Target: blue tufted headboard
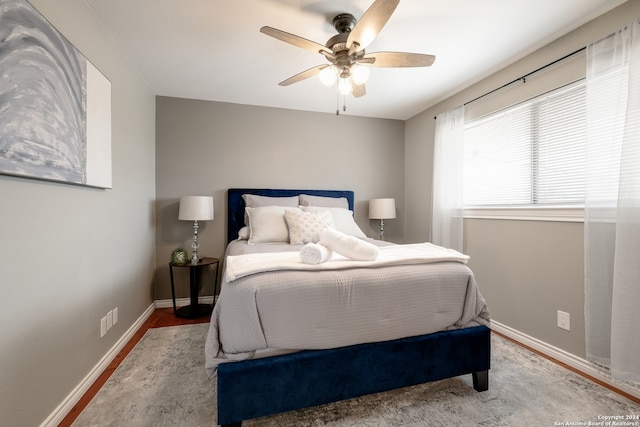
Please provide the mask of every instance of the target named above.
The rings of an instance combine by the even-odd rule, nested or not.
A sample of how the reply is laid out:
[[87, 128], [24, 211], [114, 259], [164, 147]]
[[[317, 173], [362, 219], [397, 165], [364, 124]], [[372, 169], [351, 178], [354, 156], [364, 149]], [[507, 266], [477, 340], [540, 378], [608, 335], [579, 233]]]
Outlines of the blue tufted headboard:
[[347, 199], [349, 205], [349, 209], [353, 211], [354, 207], [354, 191], [330, 190], [304, 190], [282, 189], [255, 189], [233, 188], [228, 190], [228, 231], [227, 240], [230, 242], [237, 238], [239, 230], [244, 226], [244, 212], [245, 206], [242, 194], [250, 194], [275, 197], [284, 197], [305, 194], [317, 196], [333, 197], [338, 198], [343, 197]]

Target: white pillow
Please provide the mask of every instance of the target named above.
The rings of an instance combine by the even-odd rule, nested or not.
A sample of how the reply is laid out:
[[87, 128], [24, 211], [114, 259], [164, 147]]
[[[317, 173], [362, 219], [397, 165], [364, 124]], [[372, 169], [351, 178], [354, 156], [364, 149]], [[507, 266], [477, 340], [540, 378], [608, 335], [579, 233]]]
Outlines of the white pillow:
[[277, 206], [298, 207], [298, 196], [276, 197], [255, 195], [253, 194], [243, 194], [242, 197], [244, 199], [246, 207], [258, 207]]
[[344, 197], [336, 198], [332, 197], [320, 196], [316, 196], [304, 194], [300, 194], [299, 197], [301, 206], [307, 206], [330, 207], [338, 207], [346, 209], [350, 208], [349, 207], [348, 200]]
[[250, 233], [248, 244], [265, 243], [289, 243], [289, 237], [288, 228], [284, 216], [285, 207], [281, 206], [270, 206], [266, 207], [246, 207], [246, 211], [249, 223]]
[[250, 228], [247, 226], [245, 226], [241, 228], [238, 233], [238, 240], [248, 240], [250, 236]]
[[284, 215], [288, 228], [290, 244], [295, 245], [302, 245], [308, 243], [316, 243], [320, 240], [320, 236], [323, 230], [328, 227], [334, 227], [331, 213], [327, 210], [306, 212], [299, 209], [286, 208]]
[[[250, 194], [242, 194], [242, 197], [245, 203], [245, 207], [253, 207], [251, 208], [260, 207], [277, 206], [294, 207], [298, 207], [298, 196], [273, 197], [269, 196], [265, 196]], [[245, 214], [244, 219], [245, 225], [249, 225], [249, 221], [248, 216], [245, 209]]]
[[361, 230], [355, 222], [352, 211], [343, 208], [329, 207], [302, 206], [301, 209], [308, 212], [313, 211], [317, 211], [328, 210], [331, 214], [334, 224], [334, 228], [342, 233], [363, 239], [367, 238], [366, 234]]

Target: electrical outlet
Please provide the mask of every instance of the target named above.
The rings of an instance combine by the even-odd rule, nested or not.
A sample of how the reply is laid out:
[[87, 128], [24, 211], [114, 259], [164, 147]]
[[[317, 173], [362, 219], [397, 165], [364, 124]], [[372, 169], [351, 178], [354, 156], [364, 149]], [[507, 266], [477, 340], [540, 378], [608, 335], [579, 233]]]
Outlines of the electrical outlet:
[[106, 318], [107, 325], [106, 323], [107, 331], [111, 329], [113, 326], [113, 311], [109, 311], [107, 314]]
[[570, 315], [569, 313], [558, 310], [557, 313], [557, 326], [562, 329], [564, 329], [568, 331], [570, 331]]
[[115, 326], [117, 324], [118, 320], [118, 309], [116, 306], [113, 311], [113, 325]]
[[107, 332], [107, 318], [106, 316], [102, 318], [100, 322], [100, 336], [101, 338], [105, 336]]

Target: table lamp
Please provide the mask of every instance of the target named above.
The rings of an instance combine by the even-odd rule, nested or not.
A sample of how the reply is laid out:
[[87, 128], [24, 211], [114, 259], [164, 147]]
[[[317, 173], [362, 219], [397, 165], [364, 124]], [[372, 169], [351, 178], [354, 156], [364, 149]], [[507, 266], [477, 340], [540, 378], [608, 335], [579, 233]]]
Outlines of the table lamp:
[[395, 198], [381, 198], [379, 199], [371, 199], [369, 202], [369, 219], [380, 219], [380, 240], [384, 240], [384, 219], [392, 219], [396, 218]]
[[179, 215], [179, 220], [187, 220], [194, 221], [193, 230], [194, 230], [192, 246], [193, 251], [191, 259], [191, 264], [198, 264], [199, 260], [198, 253], [198, 227], [199, 229], [198, 221], [214, 220], [213, 198], [208, 196], [185, 196], [180, 198]]

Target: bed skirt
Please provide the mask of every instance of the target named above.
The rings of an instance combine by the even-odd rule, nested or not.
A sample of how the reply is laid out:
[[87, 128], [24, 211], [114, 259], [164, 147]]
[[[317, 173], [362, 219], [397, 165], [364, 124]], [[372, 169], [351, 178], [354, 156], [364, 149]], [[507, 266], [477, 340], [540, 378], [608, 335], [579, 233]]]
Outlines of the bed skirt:
[[490, 330], [485, 325], [390, 341], [357, 345], [326, 350], [313, 350], [265, 358], [220, 364], [217, 369], [218, 423], [224, 426], [238, 426], [244, 420], [327, 403], [471, 373], [475, 390], [481, 391], [488, 390], [488, 371], [490, 367]]

